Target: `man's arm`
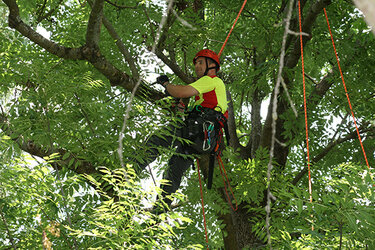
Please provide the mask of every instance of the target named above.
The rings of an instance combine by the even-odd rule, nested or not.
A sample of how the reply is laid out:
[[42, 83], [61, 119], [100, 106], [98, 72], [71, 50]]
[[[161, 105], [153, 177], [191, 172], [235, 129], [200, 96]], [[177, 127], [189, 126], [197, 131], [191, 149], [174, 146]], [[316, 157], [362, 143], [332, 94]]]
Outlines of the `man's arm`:
[[168, 82], [167, 81], [164, 85], [169, 94], [174, 97], [179, 98], [187, 98], [189, 97], [198, 95], [199, 93], [194, 87], [187, 85], [173, 85]]

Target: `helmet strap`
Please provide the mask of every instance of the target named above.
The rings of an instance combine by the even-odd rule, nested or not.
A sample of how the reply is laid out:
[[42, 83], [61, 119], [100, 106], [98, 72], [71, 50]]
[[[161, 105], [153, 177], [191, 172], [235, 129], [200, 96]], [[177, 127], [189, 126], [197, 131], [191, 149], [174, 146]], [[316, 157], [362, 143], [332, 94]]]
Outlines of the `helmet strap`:
[[216, 64], [215, 67], [208, 67], [208, 59], [209, 58], [205, 57], [206, 65], [206, 69], [204, 73], [204, 77], [205, 76], [207, 75], [209, 70], [213, 69], [217, 69], [217, 68]]

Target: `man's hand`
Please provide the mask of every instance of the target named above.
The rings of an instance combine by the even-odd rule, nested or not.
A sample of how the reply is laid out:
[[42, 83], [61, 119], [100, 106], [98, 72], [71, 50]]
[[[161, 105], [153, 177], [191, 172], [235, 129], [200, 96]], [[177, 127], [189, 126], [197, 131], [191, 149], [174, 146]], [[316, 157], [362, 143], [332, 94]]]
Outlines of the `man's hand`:
[[162, 75], [158, 77], [157, 76], [156, 83], [157, 83], [162, 85], [165, 89], [165, 94], [168, 96], [172, 96], [178, 98], [187, 98], [193, 96], [199, 95], [199, 93], [194, 87], [187, 85], [174, 85], [169, 83], [169, 79], [167, 75]]
[[167, 75], [162, 75], [158, 77], [157, 77], [156, 81], [157, 83], [163, 85], [163, 87], [165, 83], [170, 81], [169, 80], [169, 79]]

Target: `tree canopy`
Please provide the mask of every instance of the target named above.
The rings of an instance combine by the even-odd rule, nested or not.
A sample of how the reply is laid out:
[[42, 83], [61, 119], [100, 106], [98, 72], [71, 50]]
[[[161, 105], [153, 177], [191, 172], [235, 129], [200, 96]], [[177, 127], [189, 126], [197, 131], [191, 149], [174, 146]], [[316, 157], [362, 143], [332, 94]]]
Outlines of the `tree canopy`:
[[[1, 104], [0, 115], [0, 235], [1, 249], [65, 248], [86, 249], [148, 249], [198, 249], [206, 247], [197, 172], [193, 169], [189, 171], [179, 192], [174, 195], [175, 205], [171, 212], [158, 216], [150, 213], [149, 204], [159, 191], [156, 185], [149, 191], [142, 189], [140, 178], [135, 175], [131, 160], [144, 158], [143, 144], [149, 134], [160, 133], [158, 128], [177, 119], [170, 109], [171, 101], [153, 81], [159, 74], [167, 74], [174, 84], [189, 84], [195, 80], [192, 60], [197, 51], [207, 47], [218, 53], [243, 1], [215, 0], [140, 1], [136, 0], [1, 0], [0, 5]], [[375, 39], [362, 14], [350, 0], [300, 0], [308, 132], [309, 136], [310, 170], [308, 174], [307, 160], [300, 36], [299, 32], [298, 1], [277, 0], [248, 1], [222, 55], [219, 75], [226, 84], [229, 101], [229, 126], [230, 142], [223, 154], [223, 159], [238, 206], [237, 212], [228, 205], [220, 172], [216, 169], [212, 190], [203, 189], [208, 231], [208, 245], [210, 249], [279, 248], [375, 248], [375, 205], [373, 169], [375, 162]], [[326, 9], [347, 89], [345, 93], [324, 13]], [[164, 150], [154, 167], [160, 173], [166, 166], [167, 157], [174, 153], [172, 148]], [[353, 121], [346, 95], [350, 96], [353, 111], [369, 165], [367, 166]], [[308, 177], [311, 173], [313, 201], [310, 201]], [[205, 167], [205, 155], [200, 161]], [[287, 13], [292, 5], [290, 19]]]

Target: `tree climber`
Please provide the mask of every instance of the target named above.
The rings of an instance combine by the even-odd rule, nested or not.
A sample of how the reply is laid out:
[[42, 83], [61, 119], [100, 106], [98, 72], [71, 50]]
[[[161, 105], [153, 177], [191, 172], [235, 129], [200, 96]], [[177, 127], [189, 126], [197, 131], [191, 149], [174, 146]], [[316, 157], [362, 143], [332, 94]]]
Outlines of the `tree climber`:
[[[186, 171], [193, 163], [192, 157], [182, 157], [181, 154], [188, 155], [194, 153], [202, 154], [212, 152], [217, 145], [217, 138], [221, 135], [219, 131], [222, 128], [227, 116], [227, 106], [226, 89], [222, 80], [215, 75], [220, 68], [220, 63], [218, 55], [209, 49], [205, 49], [198, 52], [193, 60], [196, 74], [198, 80], [188, 85], [172, 85], [166, 75], [158, 76], [157, 83], [162, 84], [171, 96], [177, 98], [186, 98], [195, 96], [195, 102], [185, 121], [185, 125], [181, 127], [169, 125], [166, 129], [172, 134], [162, 138], [156, 135], [151, 136], [146, 143], [146, 156], [143, 163], [137, 162], [139, 167], [137, 170], [138, 175], [149, 163], [154, 161], [159, 154], [156, 146], [167, 147], [173, 146], [177, 148], [176, 153], [170, 159], [168, 163], [168, 167], [164, 173], [163, 179], [167, 180], [169, 183], [161, 186], [163, 200], [169, 208], [172, 201], [167, 197], [172, 193], [176, 192], [180, 185], [182, 177]], [[173, 135], [182, 137], [193, 142], [193, 146], [188, 145], [178, 140], [173, 140]], [[204, 125], [207, 130], [201, 129]], [[213, 126], [206, 126], [211, 124]]]

